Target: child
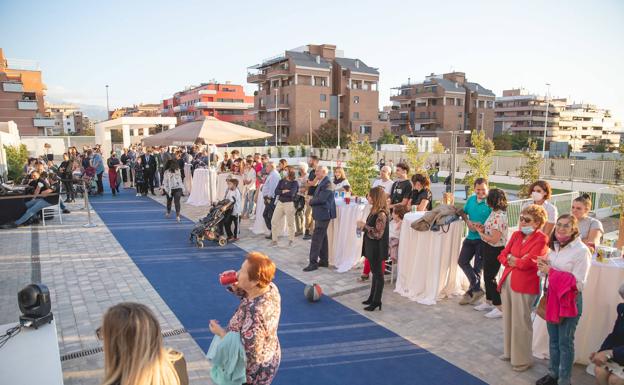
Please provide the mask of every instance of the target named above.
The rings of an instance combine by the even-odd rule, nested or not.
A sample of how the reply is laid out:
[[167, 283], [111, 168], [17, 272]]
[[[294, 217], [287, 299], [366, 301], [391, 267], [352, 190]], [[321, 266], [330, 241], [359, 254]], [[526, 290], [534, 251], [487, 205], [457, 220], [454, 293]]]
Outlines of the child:
[[[238, 188], [238, 179], [233, 178], [227, 180], [228, 189], [224, 198], [234, 202], [234, 204], [230, 210], [226, 214], [222, 224], [228, 237], [228, 241], [233, 242], [238, 240], [238, 219], [242, 211], [242, 196], [240, 191]], [[234, 233], [231, 228], [232, 224], [234, 224]]]
[[[392, 218], [389, 224], [389, 255], [393, 265], [398, 261], [398, 255], [399, 237], [403, 219], [405, 214], [407, 213], [407, 209], [404, 205], [395, 206], [392, 214]], [[364, 281], [368, 280], [370, 272], [370, 266], [367, 258], [364, 260], [364, 266], [360, 281]], [[385, 260], [382, 267], [384, 271], [386, 271]]]

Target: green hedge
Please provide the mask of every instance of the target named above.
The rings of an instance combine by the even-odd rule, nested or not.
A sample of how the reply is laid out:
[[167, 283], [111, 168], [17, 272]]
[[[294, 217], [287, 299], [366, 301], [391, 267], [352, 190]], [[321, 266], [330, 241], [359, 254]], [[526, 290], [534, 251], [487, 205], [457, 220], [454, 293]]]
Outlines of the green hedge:
[[22, 176], [23, 172], [23, 168], [28, 160], [28, 152], [26, 147], [23, 143], [18, 146], [4, 146], [6, 152], [8, 171], [8, 180], [18, 180]]

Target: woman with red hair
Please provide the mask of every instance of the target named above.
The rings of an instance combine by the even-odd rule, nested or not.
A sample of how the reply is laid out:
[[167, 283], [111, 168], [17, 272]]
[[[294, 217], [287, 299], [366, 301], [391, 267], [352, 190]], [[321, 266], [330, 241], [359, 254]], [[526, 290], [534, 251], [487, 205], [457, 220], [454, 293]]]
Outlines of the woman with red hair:
[[241, 303], [226, 328], [221, 327], [216, 320], [211, 320], [209, 325], [211, 332], [223, 338], [228, 332], [239, 332], [247, 360], [246, 369], [246, 383], [256, 385], [267, 385], [271, 383], [278, 369], [281, 359], [281, 350], [277, 332], [281, 310], [281, 298], [277, 286], [272, 282], [276, 269], [275, 265], [269, 257], [259, 252], [249, 252], [237, 275], [238, 281], [231, 288], [234, 293], [241, 296]]

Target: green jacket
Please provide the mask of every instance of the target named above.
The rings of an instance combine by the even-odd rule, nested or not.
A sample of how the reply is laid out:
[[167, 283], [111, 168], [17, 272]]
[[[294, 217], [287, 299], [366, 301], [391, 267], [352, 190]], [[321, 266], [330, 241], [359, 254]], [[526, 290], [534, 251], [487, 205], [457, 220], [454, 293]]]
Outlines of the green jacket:
[[239, 385], [246, 382], [246, 356], [239, 332], [228, 332], [223, 339], [215, 335], [213, 339], [206, 355], [208, 359], [212, 361], [211, 376], [212, 380], [218, 385]]

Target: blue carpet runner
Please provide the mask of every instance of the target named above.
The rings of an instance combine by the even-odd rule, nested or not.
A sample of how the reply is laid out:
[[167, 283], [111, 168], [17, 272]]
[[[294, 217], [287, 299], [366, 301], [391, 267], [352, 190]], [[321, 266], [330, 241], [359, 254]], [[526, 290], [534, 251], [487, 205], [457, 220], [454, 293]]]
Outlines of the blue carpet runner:
[[[282, 361], [274, 383], [283, 385], [382, 384], [404, 385], [433, 384], [485, 384], [481, 380], [403, 338], [328, 297], [316, 303], [309, 303], [303, 296], [304, 283], [278, 270], [275, 281], [282, 296], [282, 309], [279, 336], [282, 348]], [[92, 206], [127, 253], [202, 349], [206, 352], [213, 336], [208, 329], [208, 321], [214, 318], [225, 326], [238, 305], [238, 299], [218, 284], [218, 274], [226, 269], [238, 269], [246, 252], [234, 245], [220, 247], [209, 241], [204, 249], [198, 249], [188, 241], [192, 222], [184, 217], [181, 223], [165, 218], [163, 205], [146, 197], [134, 197], [134, 190], [123, 190], [119, 196], [114, 197], [107, 191], [105, 196], [91, 199]]]

